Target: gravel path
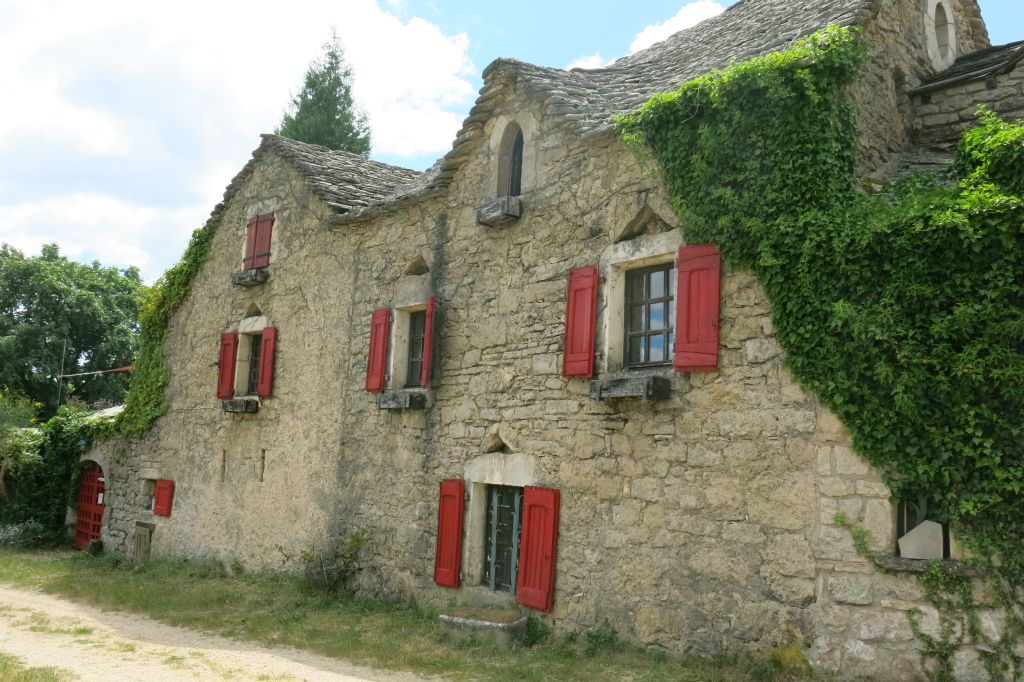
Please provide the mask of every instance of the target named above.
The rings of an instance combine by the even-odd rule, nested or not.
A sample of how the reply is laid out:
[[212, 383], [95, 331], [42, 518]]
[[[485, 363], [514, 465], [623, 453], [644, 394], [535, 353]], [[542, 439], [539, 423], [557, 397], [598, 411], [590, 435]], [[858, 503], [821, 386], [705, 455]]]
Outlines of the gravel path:
[[265, 647], [167, 625], [143, 616], [121, 612], [104, 611], [34, 592], [0, 586], [0, 652], [18, 656], [31, 666], [50, 666], [72, 672], [83, 682], [168, 682], [187, 680], [191, 682], [268, 680], [324, 682], [422, 682], [427, 679], [410, 674], [378, 672], [342, 661], [287, 648]]

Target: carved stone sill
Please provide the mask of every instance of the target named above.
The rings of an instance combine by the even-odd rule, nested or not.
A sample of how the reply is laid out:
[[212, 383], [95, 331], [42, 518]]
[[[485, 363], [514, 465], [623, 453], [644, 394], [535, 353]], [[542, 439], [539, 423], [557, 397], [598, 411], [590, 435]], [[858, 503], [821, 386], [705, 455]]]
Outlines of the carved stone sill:
[[269, 270], [266, 268], [255, 268], [238, 272], [231, 274], [231, 284], [248, 287], [266, 282], [269, 277]]
[[523, 206], [520, 197], [516, 196], [496, 197], [477, 208], [477, 222], [488, 227], [502, 227], [519, 219], [521, 215]]
[[224, 412], [233, 413], [256, 413], [259, 409], [259, 399], [247, 397], [245, 398], [238, 398], [227, 400], [222, 400], [222, 408]]
[[664, 399], [671, 395], [671, 380], [665, 377], [652, 374], [627, 374], [625, 375], [599, 378], [590, 382], [590, 394], [592, 399], [600, 401], [612, 399], [631, 398], [640, 398], [644, 400]]
[[[880, 567], [893, 571], [920, 573], [930, 571], [933, 560], [904, 558], [886, 554], [877, 554], [872, 556], [874, 563]], [[978, 568], [956, 560], [948, 559], [937, 560], [941, 569], [945, 574], [974, 578], [983, 576], [983, 572]]]
[[401, 390], [393, 390], [380, 393], [377, 397], [377, 408], [380, 410], [420, 410], [425, 409], [427, 402], [427, 389], [405, 389]]

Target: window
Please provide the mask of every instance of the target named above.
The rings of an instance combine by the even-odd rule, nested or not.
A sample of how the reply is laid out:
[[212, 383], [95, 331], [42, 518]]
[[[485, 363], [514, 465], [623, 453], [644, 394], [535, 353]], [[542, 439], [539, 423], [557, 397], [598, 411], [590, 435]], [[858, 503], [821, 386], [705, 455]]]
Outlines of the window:
[[426, 319], [426, 310], [411, 312], [409, 318], [409, 331], [407, 367], [405, 387], [418, 387], [422, 385], [421, 381]]
[[370, 326], [370, 344], [368, 352], [366, 390], [372, 392], [390, 392], [405, 388], [427, 388], [430, 384], [434, 315], [436, 307], [436, 296], [430, 296], [426, 302], [393, 309], [381, 308], [374, 311]]
[[248, 270], [268, 267], [270, 262], [272, 233], [274, 222], [274, 213], [258, 214], [249, 220], [246, 231], [245, 251], [243, 261], [243, 269]]
[[523, 489], [518, 487], [491, 485], [487, 487], [487, 513], [485, 533], [483, 584], [496, 591], [505, 591], [515, 595], [520, 540], [521, 536], [521, 520]]
[[173, 504], [174, 494], [174, 480], [160, 479], [155, 481], [155, 490], [153, 506], [153, 513], [161, 516], [170, 517]]
[[522, 171], [524, 139], [521, 129], [516, 132], [513, 139], [510, 157], [509, 180], [507, 191], [507, 196], [519, 196], [521, 192]]
[[502, 136], [498, 154], [498, 177], [497, 196], [502, 197], [519, 197], [522, 191], [524, 142], [524, 136], [521, 127], [516, 123], [512, 122], [507, 125]]
[[155, 502], [156, 492], [156, 479], [143, 479], [143, 502], [144, 508], [150, 511], [153, 511]]
[[675, 266], [671, 263], [631, 270], [626, 273], [625, 311], [624, 366], [631, 368], [667, 365], [671, 363], [671, 354], [674, 347], [674, 325], [675, 313], [673, 293], [675, 289]]
[[937, 511], [926, 495], [906, 495], [898, 502], [896, 518], [896, 544], [895, 551], [898, 556], [921, 559], [950, 558], [950, 539], [948, 527], [944, 524], [940, 524], [930, 519]]
[[249, 316], [240, 322], [237, 332], [226, 332], [221, 335], [218, 376], [217, 397], [228, 402], [234, 398], [269, 397], [272, 393], [277, 328], [267, 325], [265, 316]]
[[256, 395], [258, 390], [260, 364], [262, 340], [262, 332], [248, 335], [250, 348], [248, 363], [247, 382], [245, 395]]
[[[471, 483], [467, 538], [473, 538], [467, 548], [468, 581], [498, 591], [506, 591], [514, 595], [517, 603], [535, 610], [550, 612], [553, 603], [560, 502], [560, 490], [542, 487], [480, 483]], [[457, 588], [461, 581], [464, 502], [467, 489], [462, 478], [441, 481], [439, 502], [435, 564], [435, 584]]]
[[[714, 371], [718, 366], [721, 257], [716, 245], [680, 246], [681, 236], [678, 231], [638, 235], [607, 248], [599, 264], [572, 268], [568, 278], [565, 334], [563, 348], [563, 376], [593, 379], [597, 355], [601, 360], [597, 371], [608, 374], [600, 382], [614, 382], [620, 398], [633, 395], [628, 390], [646, 390], [651, 387], [623, 377], [619, 373], [671, 366], [677, 372]], [[666, 378], [657, 373], [646, 372], [632, 377], [645, 376], [661, 386]], [[600, 399], [606, 388], [603, 384], [595, 395]]]

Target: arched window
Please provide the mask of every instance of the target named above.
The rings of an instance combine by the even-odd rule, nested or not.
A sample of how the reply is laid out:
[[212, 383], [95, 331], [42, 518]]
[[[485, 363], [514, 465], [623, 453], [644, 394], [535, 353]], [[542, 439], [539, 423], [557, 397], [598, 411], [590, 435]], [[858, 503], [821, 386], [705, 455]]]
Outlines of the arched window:
[[522, 175], [524, 140], [523, 132], [519, 125], [513, 122], [508, 125], [503, 135], [499, 156], [498, 186], [497, 190], [498, 196], [520, 196], [522, 189]]

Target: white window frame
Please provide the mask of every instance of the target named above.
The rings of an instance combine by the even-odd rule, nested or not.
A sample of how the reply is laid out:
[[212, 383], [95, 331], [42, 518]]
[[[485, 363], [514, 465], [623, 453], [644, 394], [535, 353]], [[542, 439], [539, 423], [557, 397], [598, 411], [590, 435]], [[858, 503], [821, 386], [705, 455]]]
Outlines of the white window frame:
[[[665, 367], [627, 368], [625, 364], [625, 315], [626, 275], [630, 270], [675, 262], [683, 242], [681, 231], [675, 229], [654, 234], [644, 234], [609, 246], [602, 254], [599, 265], [604, 282], [599, 291], [599, 333], [601, 355], [598, 364], [600, 374], [610, 373], [671, 370], [672, 349], [669, 349], [669, 362]], [[673, 328], [676, 320], [670, 320]]]

